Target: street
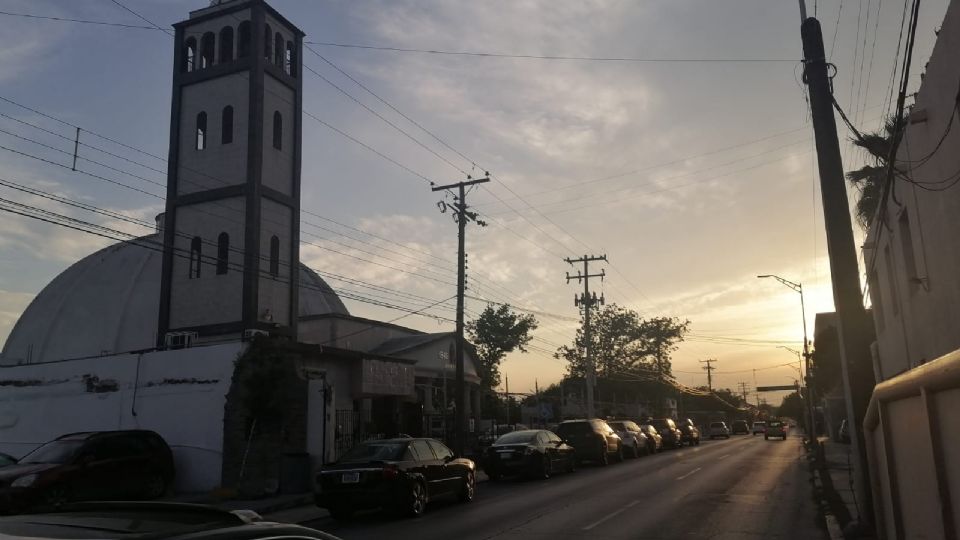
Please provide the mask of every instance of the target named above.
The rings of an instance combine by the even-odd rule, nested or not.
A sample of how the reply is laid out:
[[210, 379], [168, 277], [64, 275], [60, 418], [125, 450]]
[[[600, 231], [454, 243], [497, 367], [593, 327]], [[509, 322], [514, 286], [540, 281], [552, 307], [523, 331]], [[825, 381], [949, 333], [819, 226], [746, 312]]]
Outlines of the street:
[[653, 539], [658, 538], [714, 538], [718, 539], [769, 538], [813, 539], [826, 537], [816, 524], [816, 510], [812, 502], [799, 436], [767, 441], [759, 436], [735, 436], [728, 440], [704, 441], [697, 447], [688, 447], [601, 468], [587, 464], [574, 473], [554, 476], [548, 480], [514, 480], [481, 483], [476, 500], [468, 505], [444, 501], [431, 504], [422, 519], [398, 519], [379, 513], [360, 514], [345, 524], [326, 519], [304, 523], [347, 539], [416, 538], [420, 540], [457, 538], [514, 539], [537, 537]]

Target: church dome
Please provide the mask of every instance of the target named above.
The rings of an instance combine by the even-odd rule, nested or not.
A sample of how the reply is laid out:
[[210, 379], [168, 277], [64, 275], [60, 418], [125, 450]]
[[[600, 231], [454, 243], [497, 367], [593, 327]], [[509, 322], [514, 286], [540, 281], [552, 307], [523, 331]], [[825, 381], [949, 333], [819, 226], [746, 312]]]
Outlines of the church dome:
[[[0, 355], [0, 364], [33, 363], [154, 348], [157, 340], [162, 254], [158, 250], [148, 249], [130, 241], [111, 245], [80, 260], [53, 279], [32, 301], [13, 328]], [[338, 296], [318, 274], [300, 264], [299, 317], [331, 313], [349, 315], [348, 311]], [[139, 239], [148, 242], [162, 242], [156, 234]]]

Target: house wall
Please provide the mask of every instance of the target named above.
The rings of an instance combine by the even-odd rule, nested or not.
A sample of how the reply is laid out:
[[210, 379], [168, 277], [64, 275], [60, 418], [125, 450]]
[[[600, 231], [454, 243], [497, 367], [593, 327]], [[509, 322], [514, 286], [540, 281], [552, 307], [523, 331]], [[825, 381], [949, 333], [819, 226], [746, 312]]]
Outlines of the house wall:
[[176, 469], [175, 490], [179, 492], [198, 492], [213, 489], [220, 484], [224, 406], [236, 359], [245, 346], [239, 342], [178, 350], [108, 356], [80, 360], [4, 367], [0, 369], [0, 451], [19, 457], [43, 443], [70, 432], [97, 430], [150, 429], [160, 434], [172, 448]]

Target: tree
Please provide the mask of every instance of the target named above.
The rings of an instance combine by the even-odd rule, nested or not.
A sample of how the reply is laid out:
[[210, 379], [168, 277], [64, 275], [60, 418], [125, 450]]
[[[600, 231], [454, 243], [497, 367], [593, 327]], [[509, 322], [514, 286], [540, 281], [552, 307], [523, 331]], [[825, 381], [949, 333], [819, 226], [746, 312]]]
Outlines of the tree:
[[904, 122], [897, 123], [894, 118], [889, 118], [882, 131], [864, 134], [861, 138], [851, 140], [854, 144], [867, 151], [873, 159], [873, 165], [869, 164], [846, 174], [847, 180], [860, 191], [856, 206], [856, 216], [858, 222], [865, 230], [869, 228], [879, 206], [886, 177], [889, 156], [894, 137], [898, 130], [903, 128]]
[[520, 314], [511, 309], [509, 305], [501, 304], [496, 307], [489, 303], [478, 318], [466, 324], [465, 328], [477, 351], [478, 366], [476, 366], [481, 380], [481, 386], [486, 389], [494, 389], [498, 387], [501, 379], [499, 365], [507, 354], [515, 350], [526, 352], [526, 346], [532, 338], [532, 331], [538, 327], [538, 322], [534, 316]]
[[[635, 311], [612, 304], [597, 311], [591, 318], [591, 353], [597, 377], [615, 377], [630, 373], [649, 373], [661, 370], [664, 375], [670, 375], [670, 353], [674, 351], [688, 329], [689, 322], [667, 317], [643, 319]], [[567, 361], [569, 376], [582, 377], [586, 374], [585, 355], [585, 335], [582, 326], [577, 332], [573, 345], [560, 347], [554, 356]]]
[[805, 425], [805, 412], [803, 401], [798, 392], [792, 392], [784, 397], [778, 411], [778, 416], [792, 418]]

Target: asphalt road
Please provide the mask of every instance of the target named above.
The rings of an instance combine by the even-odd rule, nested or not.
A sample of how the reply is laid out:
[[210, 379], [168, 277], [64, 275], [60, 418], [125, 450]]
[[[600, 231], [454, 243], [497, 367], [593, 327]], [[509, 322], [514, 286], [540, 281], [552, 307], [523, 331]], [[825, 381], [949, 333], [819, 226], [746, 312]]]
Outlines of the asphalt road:
[[342, 524], [326, 518], [304, 524], [349, 539], [488, 539], [577, 538], [670, 539], [680, 538], [743, 539], [820, 539], [828, 537], [818, 525], [799, 437], [766, 441], [758, 435], [711, 441], [605, 467], [583, 466], [576, 473], [557, 475], [547, 480], [512, 480], [480, 483], [476, 499], [470, 504], [440, 501], [431, 504], [423, 517], [415, 519], [397, 519], [378, 513], [361, 514]]

